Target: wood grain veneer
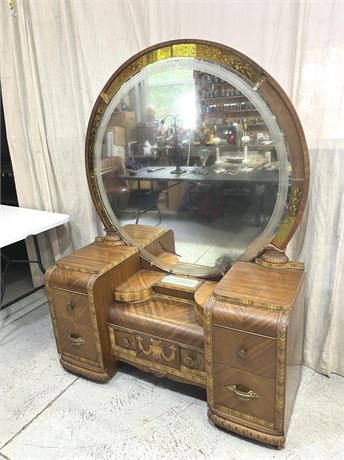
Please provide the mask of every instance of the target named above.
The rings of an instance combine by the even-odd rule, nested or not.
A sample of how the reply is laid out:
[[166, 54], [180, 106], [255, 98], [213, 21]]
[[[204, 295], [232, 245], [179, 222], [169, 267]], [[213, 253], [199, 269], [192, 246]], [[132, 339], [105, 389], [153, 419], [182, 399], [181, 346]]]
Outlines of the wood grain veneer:
[[108, 322], [110, 326], [115, 328], [119, 326], [128, 330], [144, 332], [154, 336], [160, 337], [196, 348], [203, 349], [203, 329], [195, 318], [193, 304], [183, 301], [179, 299], [165, 298], [161, 296], [156, 296], [151, 299], [146, 301], [135, 303], [122, 303], [116, 302], [111, 305], [108, 316]]
[[216, 308], [214, 308], [212, 319], [213, 325], [217, 325], [233, 329], [242, 330], [270, 337], [276, 337], [279, 317], [279, 312], [277, 311], [265, 309], [257, 309], [257, 307], [238, 305], [215, 299]]
[[[205, 334], [205, 348], [209, 412], [209, 416], [214, 423], [249, 437], [282, 447], [285, 441], [289, 418], [299, 382], [302, 356], [304, 301], [304, 271], [299, 269], [270, 269], [246, 263], [237, 263], [226, 275], [216, 288], [205, 306], [204, 314]], [[239, 392], [230, 391], [228, 395], [224, 388], [229, 385], [234, 385]], [[270, 297], [275, 303], [267, 302], [267, 285], [270, 290]], [[284, 279], [282, 286], [277, 282]], [[268, 279], [273, 279], [276, 283], [271, 283]], [[234, 295], [238, 302], [234, 304]], [[236, 284], [241, 278], [241, 285]]]
[[142, 247], [144, 247], [158, 239], [162, 236], [168, 231], [174, 233], [170, 230], [167, 230], [162, 227], [155, 227], [146, 225], [138, 224], [125, 224], [122, 228], [130, 237], [134, 242]]
[[90, 278], [90, 274], [77, 271], [68, 270], [64, 269], [60, 269], [57, 265], [54, 265], [49, 268], [46, 273], [46, 279], [49, 282], [45, 284], [47, 288], [54, 287], [73, 292], [81, 293], [87, 295], [88, 291], [87, 289], [89, 280]]
[[[259, 421], [265, 421], [272, 424], [274, 423], [275, 393], [275, 381], [255, 374], [219, 365], [214, 365], [214, 380], [216, 380], [214, 395], [215, 408], [223, 411], [223, 408], [229, 408], [235, 411], [250, 415], [255, 417], [257, 424], [262, 423]], [[244, 392], [251, 390], [257, 395], [258, 399], [255, 399], [246, 401], [236, 397], [234, 393], [228, 390], [228, 385], [236, 384], [238, 389]]]
[[[50, 309], [58, 351], [61, 356], [61, 364], [70, 371], [102, 382], [108, 380], [115, 371], [116, 363], [111, 355], [110, 344], [106, 323], [107, 311], [113, 300], [113, 292], [116, 286], [139, 270], [140, 266], [139, 254], [136, 248], [113, 246], [98, 241], [64, 258], [60, 259], [57, 264], [47, 271], [45, 279]], [[65, 308], [69, 302], [73, 307], [70, 312]]]
[[[270, 378], [274, 378], [276, 374], [276, 340], [272, 338], [268, 337], [221, 327], [214, 327], [213, 331], [214, 363], [232, 367]], [[225, 348], [222, 344], [226, 344]]]
[[61, 268], [78, 272], [78, 271], [82, 272], [95, 274], [104, 272], [119, 264], [135, 253], [138, 253], [138, 249], [134, 247], [124, 246], [111, 246], [97, 241], [84, 247], [70, 255], [62, 258], [57, 261], [57, 266]]
[[52, 300], [55, 306], [56, 317], [66, 319], [66, 320], [91, 326], [91, 318], [90, 311], [88, 305], [89, 300], [87, 295], [60, 289], [52, 288], [51, 291]]
[[149, 270], [140, 270], [137, 272], [128, 279], [116, 287], [114, 291], [114, 300], [128, 302], [150, 299], [153, 295], [153, 291], [152, 287], [164, 277], [165, 273]]
[[303, 277], [303, 270], [287, 269], [274, 270], [247, 262], [239, 262], [234, 264], [230, 270], [217, 285], [214, 292], [216, 298], [239, 304], [258, 306], [277, 310], [280, 309], [288, 309], [294, 304], [298, 289]]
[[[252, 438], [281, 447], [284, 443], [288, 424], [300, 377], [303, 335], [304, 277], [302, 269], [272, 269], [249, 263], [237, 262], [220, 282], [201, 279], [194, 288], [165, 283], [161, 280], [167, 274], [158, 270], [143, 269], [142, 259], [137, 248], [109, 244], [105, 241], [100, 240], [62, 260], [47, 272], [46, 283], [55, 335], [62, 365], [72, 372], [100, 381], [106, 381], [115, 372], [117, 361], [124, 361], [160, 377], [166, 377], [207, 388], [209, 417], [214, 423]], [[147, 240], [155, 235], [158, 240], [166, 234], [172, 246], [172, 235], [159, 230], [147, 236]]]
[[305, 283], [303, 283], [296, 298], [295, 305], [290, 315], [287, 333], [287, 349], [285, 377], [286, 388], [285, 401], [285, 415], [284, 424], [285, 430], [287, 430], [289, 423], [298, 388], [300, 383], [303, 358], [304, 323], [305, 319], [305, 304], [304, 300], [305, 296]]
[[[61, 318], [57, 318], [57, 326], [59, 330], [60, 346], [61, 346], [62, 354], [66, 356], [71, 355], [75, 358], [77, 357], [86, 359], [96, 365], [98, 361], [93, 328], [91, 326], [87, 326], [77, 323], [65, 320]], [[78, 344], [77, 339], [81, 339], [82, 343]], [[75, 342], [72, 342], [74, 338]]]

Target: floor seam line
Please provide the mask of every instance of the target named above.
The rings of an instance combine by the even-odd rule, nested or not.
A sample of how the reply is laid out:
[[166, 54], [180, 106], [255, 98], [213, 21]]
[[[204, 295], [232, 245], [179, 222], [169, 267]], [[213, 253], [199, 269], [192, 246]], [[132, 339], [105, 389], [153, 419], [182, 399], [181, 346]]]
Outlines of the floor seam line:
[[10, 458], [0, 452], [0, 457], [4, 458], [6, 460], [12, 460]]
[[5, 455], [1, 453], [2, 448], [3, 449], [4, 448], [11, 442], [22, 432], [47, 409], [51, 406], [52, 406], [55, 401], [61, 396], [78, 380], [79, 380], [79, 377], [76, 377], [72, 382], [55, 397], [39, 412], [28, 422], [17, 432], [7, 441], [1, 447], [0, 445], [0, 453], [3, 457]]

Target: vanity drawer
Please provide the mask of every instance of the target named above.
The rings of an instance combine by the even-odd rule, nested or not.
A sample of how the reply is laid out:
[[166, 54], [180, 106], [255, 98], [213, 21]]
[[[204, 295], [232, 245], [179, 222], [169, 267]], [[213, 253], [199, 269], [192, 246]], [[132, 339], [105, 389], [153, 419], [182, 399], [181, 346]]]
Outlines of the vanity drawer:
[[242, 370], [273, 379], [276, 373], [276, 340], [272, 338], [239, 331], [214, 325], [213, 330], [213, 339], [214, 359], [216, 363]]
[[200, 371], [204, 372], [205, 370], [204, 354], [196, 351], [194, 350], [184, 348], [180, 348], [180, 361], [182, 368], [183, 366], [188, 369]]
[[[133, 356], [146, 361], [161, 365], [179, 369], [180, 365], [180, 360], [179, 345], [172, 341], [142, 333], [142, 332], [126, 330], [119, 330], [109, 326], [109, 329], [111, 345], [114, 356], [124, 357]], [[149, 366], [149, 362], [145, 365]]]
[[56, 315], [59, 318], [61, 318], [86, 325], [91, 325], [91, 319], [88, 300], [88, 296], [69, 291], [52, 288], [51, 293]]
[[73, 323], [57, 317], [57, 322], [61, 351], [61, 355], [72, 355], [72, 357], [77, 357], [97, 364], [97, 357], [94, 333], [93, 328], [77, 323]]
[[259, 376], [243, 371], [218, 365], [214, 365], [214, 396], [215, 408], [220, 411], [226, 413], [228, 409], [239, 412], [240, 414], [233, 414], [239, 416], [243, 414], [249, 415], [255, 423], [264, 425], [269, 424], [272, 429], [274, 421], [275, 395], [275, 381], [264, 377]]

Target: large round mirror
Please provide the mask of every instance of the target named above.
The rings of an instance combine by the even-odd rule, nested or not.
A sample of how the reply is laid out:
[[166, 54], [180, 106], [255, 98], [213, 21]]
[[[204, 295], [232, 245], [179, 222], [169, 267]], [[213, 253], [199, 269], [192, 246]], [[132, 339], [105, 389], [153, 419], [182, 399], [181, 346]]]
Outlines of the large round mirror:
[[152, 263], [170, 272], [203, 276], [216, 276], [226, 271], [236, 259], [251, 260], [270, 242], [279, 248], [285, 247], [296, 227], [306, 198], [308, 173], [306, 145], [298, 119], [288, 99], [274, 80], [248, 58], [222, 45], [199, 41], [180, 41], [157, 45], [133, 57], [114, 74], [101, 93], [93, 110], [88, 130], [86, 154], [91, 194], [106, 227], [114, 227], [128, 244], [142, 246], [142, 241], [135, 237], [135, 225], [172, 229], [176, 245], [173, 250], [162, 247], [160, 251], [142, 251], [144, 257]]

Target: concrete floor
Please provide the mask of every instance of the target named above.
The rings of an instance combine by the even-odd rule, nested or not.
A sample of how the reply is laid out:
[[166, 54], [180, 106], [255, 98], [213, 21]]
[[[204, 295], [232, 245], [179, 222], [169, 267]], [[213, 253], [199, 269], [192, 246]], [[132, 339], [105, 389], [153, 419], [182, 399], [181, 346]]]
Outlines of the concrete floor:
[[122, 366], [112, 380], [105, 384], [96, 384], [68, 373], [59, 364], [44, 291], [40, 291], [0, 313], [0, 458], [13, 460], [90, 459], [160, 459], [188, 460], [201, 459], [265, 459], [344, 459], [343, 399], [344, 378], [334, 375], [330, 379], [304, 367], [301, 386], [298, 394], [285, 449], [279, 451], [226, 432], [212, 425], [207, 419], [207, 408], [204, 391], [190, 386], [156, 378], [127, 366]]
[[[179, 256], [180, 262], [195, 263], [202, 265], [214, 266], [216, 259], [225, 257], [235, 261], [242, 254], [261, 231], [255, 224], [253, 219], [237, 219], [230, 217], [226, 217], [208, 222], [204, 220], [186, 215], [162, 213], [162, 221], [158, 226], [173, 230], [175, 239], [176, 252]], [[141, 216], [139, 224], [155, 226], [158, 222], [158, 216], [156, 212], [149, 212]], [[133, 219], [121, 219], [121, 225], [134, 224]]]

